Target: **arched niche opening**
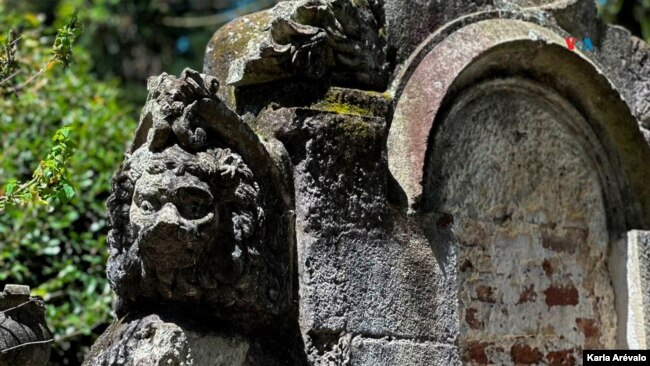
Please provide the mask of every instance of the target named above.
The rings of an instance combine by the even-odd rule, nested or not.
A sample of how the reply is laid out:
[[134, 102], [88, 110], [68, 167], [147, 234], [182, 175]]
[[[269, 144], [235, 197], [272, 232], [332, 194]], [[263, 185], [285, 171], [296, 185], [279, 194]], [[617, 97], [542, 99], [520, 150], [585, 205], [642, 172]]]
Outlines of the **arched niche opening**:
[[629, 229], [648, 229], [650, 201], [648, 158], [650, 151], [624, 101], [588, 56], [566, 50], [560, 36], [528, 22], [501, 19], [481, 21], [461, 28], [433, 47], [401, 82], [397, 95], [396, 110], [388, 141], [390, 170], [407, 197], [410, 214], [423, 217], [424, 228], [437, 251], [447, 254], [439, 260], [455, 262], [457, 271], [447, 276], [448, 285], [458, 287], [457, 314], [459, 325], [458, 343], [462, 357], [466, 362], [508, 364], [581, 358], [581, 349], [634, 347], [630, 332], [630, 297], [627, 236]]
[[604, 156], [590, 146], [584, 118], [568, 103], [548, 87], [522, 78], [504, 78], [475, 84], [456, 98], [451, 108], [437, 127], [427, 158], [423, 210], [450, 217], [453, 222], [453, 242], [435, 244], [452, 245], [458, 271], [458, 301], [460, 325], [459, 343], [461, 354], [470, 361], [481, 362], [471, 351], [479, 346], [496, 363], [518, 362], [532, 355], [536, 357], [561, 352], [579, 358], [581, 348], [617, 348], [615, 297], [607, 265], [609, 235], [599, 162]]

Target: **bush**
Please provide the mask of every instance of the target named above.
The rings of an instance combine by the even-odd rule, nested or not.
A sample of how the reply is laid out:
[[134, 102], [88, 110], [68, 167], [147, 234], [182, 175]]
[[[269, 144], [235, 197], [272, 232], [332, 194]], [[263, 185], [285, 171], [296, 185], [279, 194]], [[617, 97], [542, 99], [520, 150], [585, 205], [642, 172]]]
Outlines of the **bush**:
[[650, 42], [650, 0], [598, 0], [599, 10], [600, 16], [608, 23], [612, 23], [621, 25], [631, 30], [634, 35], [644, 38], [648, 42]]
[[[66, 71], [61, 67], [46, 67], [40, 75], [22, 89], [0, 98], [0, 131], [3, 137], [0, 147], [0, 175], [3, 186], [9, 177], [24, 181], [30, 180], [41, 158], [46, 156], [52, 145], [51, 137], [62, 127], [71, 127], [71, 137], [78, 145], [68, 167], [70, 183], [77, 193], [68, 205], [55, 198], [50, 201], [50, 205], [8, 209], [0, 217], [0, 284], [19, 283], [30, 285], [34, 294], [42, 296], [47, 304], [46, 318], [55, 335], [52, 364], [80, 364], [88, 345], [110, 320], [111, 291], [105, 276], [106, 251], [105, 246], [106, 228], [104, 203], [109, 193], [112, 173], [123, 159], [124, 143], [131, 140], [135, 125], [131, 110], [118, 102], [119, 92], [117, 83], [100, 81], [90, 73], [92, 65], [86, 51], [78, 47], [73, 47], [74, 60]], [[42, 24], [42, 19], [33, 14], [15, 14], [0, 3], [0, 23], [5, 33], [10, 28], [18, 30], [20, 35], [15, 56], [21, 72], [11, 80], [18, 86], [52, 58], [51, 48], [56, 31]], [[1, 34], [0, 42], [5, 42], [9, 34]], [[86, 337], [84, 347], [77, 341]]]

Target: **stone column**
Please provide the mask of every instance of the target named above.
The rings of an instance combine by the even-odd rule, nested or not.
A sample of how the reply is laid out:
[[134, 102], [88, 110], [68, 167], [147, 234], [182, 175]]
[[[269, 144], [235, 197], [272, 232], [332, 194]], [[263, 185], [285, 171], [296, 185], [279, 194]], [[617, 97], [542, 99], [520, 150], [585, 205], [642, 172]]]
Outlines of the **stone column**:
[[626, 241], [621, 244], [625, 245], [619, 250], [624, 252], [625, 261], [619, 264], [625, 268], [617, 268], [622, 271], [626, 274], [624, 279], [626, 287], [627, 293], [620, 296], [627, 299], [626, 313], [626, 332], [625, 336], [627, 344], [630, 349], [647, 349], [650, 339], [650, 311], [648, 310], [650, 306], [650, 232], [646, 231], [633, 230], [628, 232]]

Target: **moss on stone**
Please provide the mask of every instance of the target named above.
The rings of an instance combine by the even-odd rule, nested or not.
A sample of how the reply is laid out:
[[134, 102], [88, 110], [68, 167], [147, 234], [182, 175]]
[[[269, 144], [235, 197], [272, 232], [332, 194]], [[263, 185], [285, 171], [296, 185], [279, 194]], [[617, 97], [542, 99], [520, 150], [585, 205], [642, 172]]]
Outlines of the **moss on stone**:
[[371, 140], [375, 138], [377, 134], [375, 129], [371, 125], [359, 118], [348, 118], [339, 126], [345, 136], [349, 138], [354, 142], [361, 142]]
[[363, 91], [366, 93], [370, 96], [377, 97], [384, 99], [384, 101], [389, 102], [393, 99], [393, 95], [388, 91], [381, 92], [375, 91]]
[[245, 17], [239, 18], [229, 23], [216, 32], [213, 36], [209, 45], [212, 49], [206, 60], [210, 65], [213, 70], [212, 74], [224, 80], [233, 61], [241, 57], [246, 50], [249, 43], [252, 39], [259, 37], [263, 37], [266, 28], [268, 28], [271, 18], [269, 11], [262, 11], [256, 13], [250, 14]]
[[383, 99], [379, 104], [387, 102], [391, 99], [388, 94], [362, 90], [337, 88], [336, 87], [329, 90], [324, 99], [312, 104], [311, 108], [315, 109], [339, 114], [363, 116], [375, 116], [379, 112], [376, 108], [378, 104], [377, 97]]
[[331, 101], [325, 101], [320, 103], [313, 108], [334, 113], [343, 114], [363, 116], [371, 115], [372, 114], [369, 110], [356, 105], [354, 105], [347, 103], [342, 103]]
[[209, 52], [206, 56], [205, 61], [204, 72], [217, 78], [220, 82], [220, 97], [224, 98], [229, 107], [236, 109], [236, 101], [235, 88], [226, 84], [230, 68], [235, 61], [244, 55], [250, 42], [257, 38], [263, 37], [270, 21], [271, 17], [268, 11], [261, 11], [263, 12], [254, 13], [230, 22], [215, 33], [210, 41], [208, 48]]

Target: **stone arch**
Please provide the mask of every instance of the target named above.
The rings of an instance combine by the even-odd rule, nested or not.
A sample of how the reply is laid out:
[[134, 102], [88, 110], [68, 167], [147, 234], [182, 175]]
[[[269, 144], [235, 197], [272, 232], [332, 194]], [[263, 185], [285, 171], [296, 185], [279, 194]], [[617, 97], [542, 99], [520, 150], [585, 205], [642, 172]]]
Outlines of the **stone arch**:
[[460, 90], [482, 79], [519, 75], [552, 87], [583, 114], [601, 141], [615, 168], [621, 168], [615, 178], [620, 180], [614, 184], [619, 188], [625, 212], [623, 220], [616, 225], [619, 231], [650, 227], [650, 186], [644, 183], [650, 179], [650, 171], [643, 166], [650, 152], [636, 123], [622, 97], [605, 77], [596, 62], [580, 51], [571, 52], [566, 49], [562, 35], [528, 21], [516, 19], [482, 19], [456, 29], [453, 24], [447, 27], [451, 33], [445, 37], [435, 34], [423, 44], [393, 83], [392, 89], [395, 94], [395, 110], [388, 137], [388, 158], [390, 171], [405, 192], [410, 209], [417, 210], [421, 203], [425, 160], [430, 136], [438, 114]]
[[[628, 346], [626, 323], [620, 319], [628, 318], [628, 285], [626, 277], [626, 255], [616, 254], [616, 247], [625, 247], [627, 243], [616, 244], [629, 230], [648, 227], [650, 220], [650, 190], [646, 183], [650, 176], [647, 163], [650, 152], [625, 102], [588, 54], [566, 50], [561, 31], [540, 26], [527, 19], [478, 19], [474, 22], [465, 19], [461, 25], [449, 26], [444, 37], [435, 34], [422, 45], [394, 82], [395, 111], [388, 139], [389, 169], [406, 198], [409, 214], [424, 217], [425, 230], [447, 230], [444, 223], [452, 222], [454, 243], [432, 243], [444, 247], [448, 259], [456, 262], [459, 272], [449, 277], [449, 284], [459, 288], [459, 312], [461, 353], [478, 355], [474, 361], [516, 362], [515, 356], [525, 354], [551, 362], [552, 357], [580, 357], [577, 348]], [[552, 113], [555, 124], [546, 137], [562, 142], [558, 148], [562, 156], [573, 156], [572, 170], [581, 172], [585, 178], [570, 187], [576, 189], [583, 183], [593, 184], [591, 222], [583, 228], [568, 226], [557, 231], [539, 225], [524, 234], [528, 240], [513, 233], [513, 226], [504, 222], [512, 219], [513, 212], [483, 212], [492, 219], [493, 228], [487, 228], [468, 212], [480, 206], [466, 207], [471, 201], [459, 199], [456, 213], [444, 212], [450, 208], [439, 203], [455, 193], [436, 191], [445, 179], [436, 179], [440, 165], [433, 164], [431, 160], [445, 156], [437, 153], [436, 139], [445, 123], [456, 123], [478, 115], [478, 119], [496, 119], [495, 110], [466, 107], [473, 102], [492, 103], [499, 96], [511, 95], [501, 107], [525, 112], [525, 107], [516, 103], [529, 97], [537, 101], [531, 104], [540, 113]], [[530, 246], [519, 261], [530, 259], [543, 275], [552, 260], [543, 256], [562, 251], [571, 261], [591, 252], [606, 258], [580, 264], [586, 271], [570, 270], [562, 275], [567, 278], [580, 278], [581, 284], [573, 287], [546, 273], [546, 279], [538, 283], [522, 284], [516, 295], [505, 287], [497, 288], [500, 278], [491, 284], [480, 279], [490, 277], [478, 271], [462, 274], [466, 262], [472, 268], [478, 267], [470, 260], [481, 260], [471, 252], [486, 249], [471, 240], [498, 243], [500, 236], [491, 229], [511, 231], [501, 236], [505, 249]], [[553, 346], [549, 347], [534, 342], [516, 341], [505, 351], [511, 359], [505, 360], [489, 347], [489, 337], [498, 337], [498, 331], [476, 336], [485, 327], [480, 316], [493, 317], [491, 322], [499, 322], [495, 309], [504, 303], [534, 303], [537, 295], [540, 311], [529, 310], [510, 316], [504, 313], [503, 321], [511, 328], [538, 326], [536, 330], [520, 331], [522, 337], [551, 331], [545, 324], [522, 321], [508, 324], [504, 319], [531, 314], [543, 317], [556, 313], [558, 309], [579, 309], [581, 301], [601, 315], [575, 319], [574, 330], [557, 331], [558, 337], [574, 337], [571, 351]], [[447, 154], [446, 159], [457, 169], [468, 169], [462, 158]], [[615, 334], [604, 335], [604, 329], [617, 323], [612, 310], [619, 319]], [[607, 285], [599, 290], [589, 289], [589, 281]], [[482, 310], [470, 306], [473, 300], [487, 304]], [[472, 288], [465, 286], [472, 275], [478, 279]], [[456, 137], [472, 133], [471, 128], [452, 135]], [[518, 223], [530, 222], [538, 219], [531, 215]], [[503, 306], [498, 311], [511, 312], [515, 307]], [[492, 261], [492, 270], [504, 262]], [[564, 239], [568, 240], [566, 249], [559, 248]], [[470, 108], [469, 114], [462, 115], [462, 108]], [[468, 154], [464, 159], [475, 159], [476, 155]], [[529, 117], [514, 118], [515, 123]], [[480, 232], [487, 233], [488, 238], [481, 238]], [[435, 232], [430, 238], [443, 237]], [[532, 159], [543, 165], [543, 159]], [[470, 300], [463, 303], [463, 294]]]

